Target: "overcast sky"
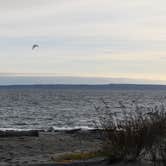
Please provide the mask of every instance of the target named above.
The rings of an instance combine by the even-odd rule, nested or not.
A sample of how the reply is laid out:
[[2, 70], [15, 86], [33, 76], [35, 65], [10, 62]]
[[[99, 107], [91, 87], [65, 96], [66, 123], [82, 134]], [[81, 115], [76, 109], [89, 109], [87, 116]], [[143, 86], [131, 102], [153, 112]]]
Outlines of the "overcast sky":
[[[10, 72], [19, 75], [45, 75], [91, 77], [115, 77], [120, 78], [157, 80], [158, 83], [166, 82], [166, 0], [75, 0], [0, 0], [0, 73], [8, 75]], [[31, 48], [34, 43], [40, 44], [40, 48], [33, 51]]]

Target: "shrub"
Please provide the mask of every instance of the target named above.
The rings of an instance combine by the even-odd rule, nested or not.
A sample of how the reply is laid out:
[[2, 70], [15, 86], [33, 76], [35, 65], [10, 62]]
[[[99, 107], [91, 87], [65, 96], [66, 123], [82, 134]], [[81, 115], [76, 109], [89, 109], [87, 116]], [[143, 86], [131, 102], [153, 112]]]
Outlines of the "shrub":
[[161, 160], [165, 161], [166, 157], [166, 141], [165, 143], [166, 135], [166, 113], [164, 105], [156, 106], [151, 108], [147, 107], [140, 107], [136, 105], [130, 110], [125, 109], [124, 104], [121, 110], [121, 118], [115, 113], [111, 111], [107, 105], [106, 106], [104, 101], [104, 107], [101, 108], [105, 115], [99, 118], [100, 124], [104, 131], [103, 138], [104, 138], [103, 145], [103, 152], [109, 157], [111, 161], [118, 161], [122, 160], [127, 161], [134, 161], [140, 159], [144, 159], [156, 161], [157, 160]]

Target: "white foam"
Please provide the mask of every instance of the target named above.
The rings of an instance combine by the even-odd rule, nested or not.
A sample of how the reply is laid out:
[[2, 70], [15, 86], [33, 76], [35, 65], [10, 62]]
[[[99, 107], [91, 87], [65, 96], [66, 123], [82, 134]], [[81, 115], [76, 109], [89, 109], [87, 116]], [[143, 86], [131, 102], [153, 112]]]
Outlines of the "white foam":
[[34, 129], [26, 129], [12, 128], [0, 128], [0, 131], [30, 131]]
[[92, 130], [96, 129], [91, 127], [85, 126], [71, 127], [59, 127], [53, 126], [53, 128], [52, 126], [53, 130], [58, 131], [64, 130], [68, 131], [73, 130], [80, 130], [78, 129], [83, 130]]

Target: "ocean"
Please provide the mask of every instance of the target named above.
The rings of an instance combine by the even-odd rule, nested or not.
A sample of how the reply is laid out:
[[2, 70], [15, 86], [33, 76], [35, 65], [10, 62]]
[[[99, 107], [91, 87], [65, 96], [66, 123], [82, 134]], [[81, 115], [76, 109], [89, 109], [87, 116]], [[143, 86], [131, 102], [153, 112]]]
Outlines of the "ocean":
[[104, 114], [103, 109], [97, 109], [103, 105], [103, 101], [109, 106], [109, 110], [116, 112], [122, 111], [120, 106], [123, 104], [126, 109], [132, 110], [135, 103], [140, 106], [151, 107], [162, 104], [165, 105], [166, 103], [166, 90], [143, 90], [133, 89], [127, 90], [123, 89], [123, 90], [102, 88], [98, 89], [92, 88], [65, 88], [57, 88], [49, 86], [44, 87], [36, 86], [27, 86], [19, 88], [19, 87], [0, 87], [0, 129], [3, 130], [9, 129], [22, 130], [37, 129], [46, 130], [50, 128], [59, 129], [71, 129], [75, 128], [90, 129], [95, 128], [99, 120], [99, 116], [101, 116]]

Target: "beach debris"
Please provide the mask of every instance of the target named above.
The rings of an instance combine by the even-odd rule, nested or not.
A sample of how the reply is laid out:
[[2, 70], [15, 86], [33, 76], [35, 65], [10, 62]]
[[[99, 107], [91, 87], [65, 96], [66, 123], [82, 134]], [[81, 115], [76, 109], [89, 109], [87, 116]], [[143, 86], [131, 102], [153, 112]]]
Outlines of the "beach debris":
[[39, 131], [37, 130], [31, 130], [23, 131], [11, 130], [7, 130], [5, 131], [0, 131], [0, 137], [17, 137], [26, 136], [30, 136], [33, 137], [31, 136], [35, 137], [33, 136], [38, 137], [39, 135]]

